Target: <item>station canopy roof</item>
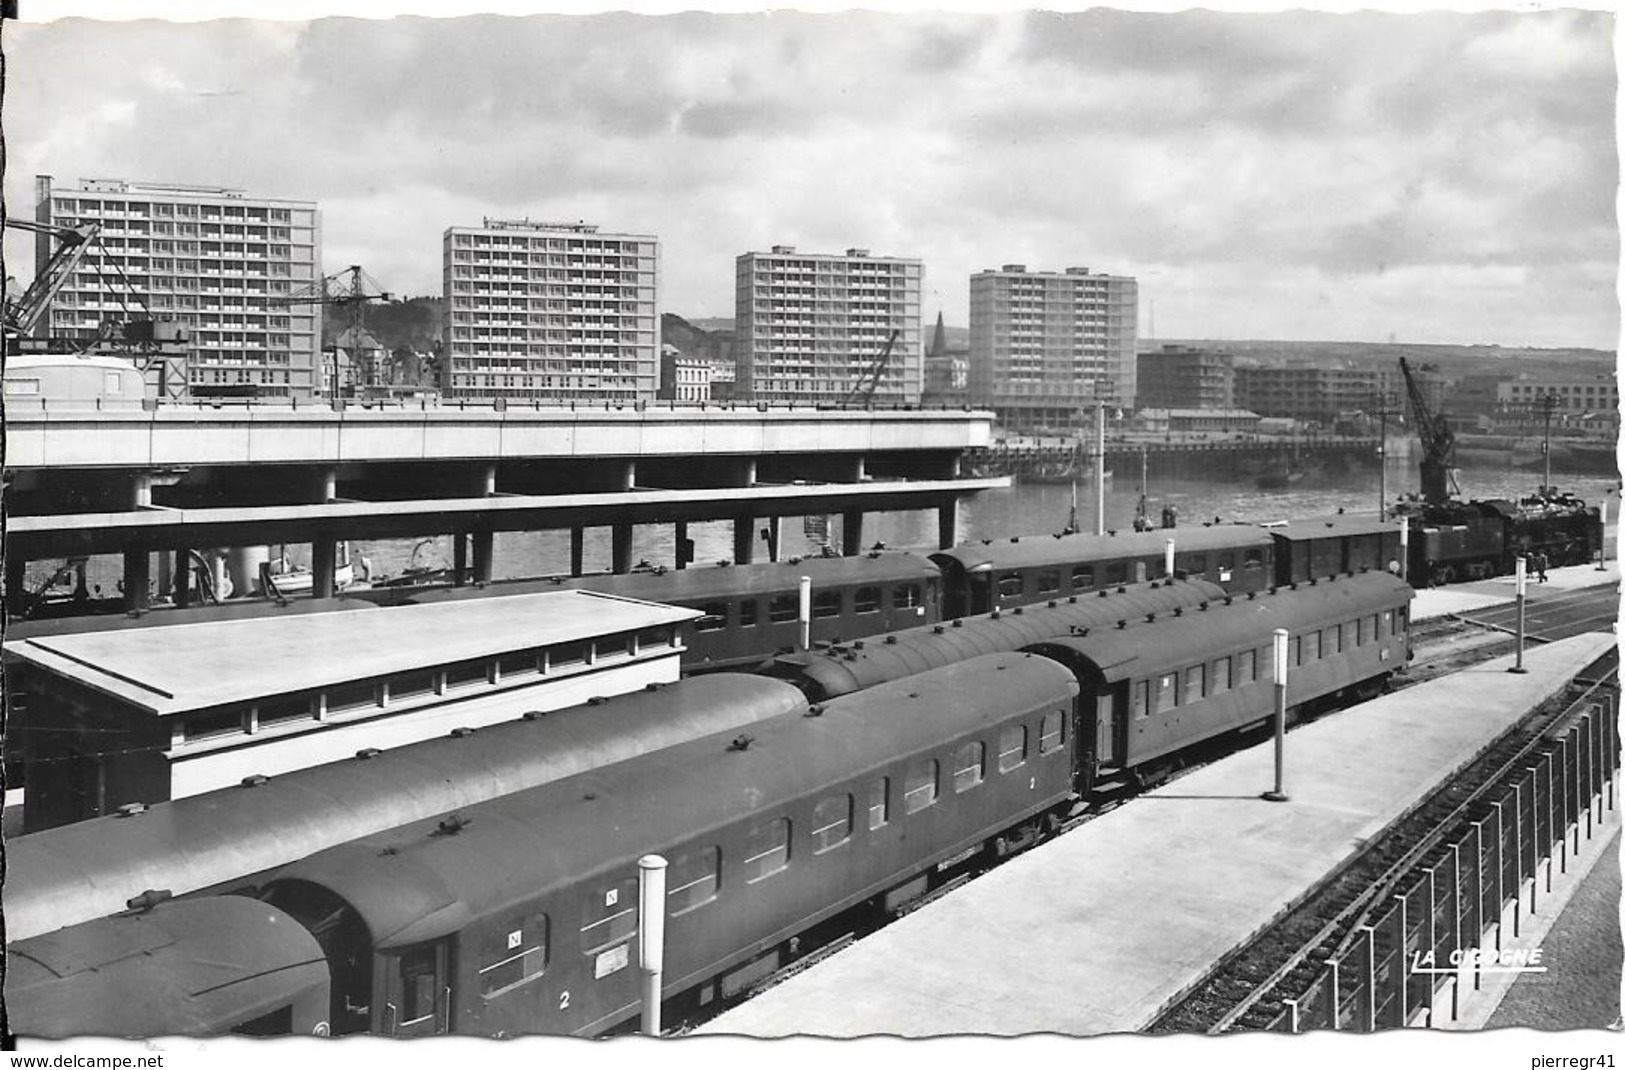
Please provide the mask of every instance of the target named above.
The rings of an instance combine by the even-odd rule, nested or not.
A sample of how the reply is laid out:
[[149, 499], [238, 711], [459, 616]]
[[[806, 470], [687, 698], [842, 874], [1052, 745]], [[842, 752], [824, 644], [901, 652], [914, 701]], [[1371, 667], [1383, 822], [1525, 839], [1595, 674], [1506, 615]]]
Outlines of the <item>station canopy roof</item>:
[[374, 612], [311, 614], [36, 637], [5, 644], [7, 654], [105, 693], [158, 717], [541, 647], [673, 624], [700, 616], [698, 611], [591, 591], [560, 591], [385, 609]]

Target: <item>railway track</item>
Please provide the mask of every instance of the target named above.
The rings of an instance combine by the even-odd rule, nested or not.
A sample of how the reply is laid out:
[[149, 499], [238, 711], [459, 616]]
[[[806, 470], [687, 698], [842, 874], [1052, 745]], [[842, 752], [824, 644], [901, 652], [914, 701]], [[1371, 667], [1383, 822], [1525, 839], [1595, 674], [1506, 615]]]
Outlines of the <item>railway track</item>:
[[1303, 994], [1332, 960], [1348, 955], [1358, 932], [1430, 861], [1439, 861], [1444, 844], [1471, 822], [1472, 816], [1542, 754], [1562, 745], [1555, 742], [1579, 717], [1598, 688], [1618, 689], [1618, 654], [1601, 660], [1586, 677], [1538, 708], [1494, 743], [1484, 754], [1323, 883], [1276, 924], [1227, 959], [1145, 1031], [1151, 1034], [1228, 1032], [1271, 1029], [1283, 1018], [1283, 1006]]

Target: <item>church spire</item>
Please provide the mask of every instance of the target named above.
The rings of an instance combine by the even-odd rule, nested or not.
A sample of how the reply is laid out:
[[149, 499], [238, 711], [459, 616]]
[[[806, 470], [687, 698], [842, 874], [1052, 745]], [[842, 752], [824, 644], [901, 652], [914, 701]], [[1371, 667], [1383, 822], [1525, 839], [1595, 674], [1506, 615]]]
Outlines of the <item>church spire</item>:
[[940, 309], [938, 316], [930, 350], [930, 356], [939, 357], [946, 355], [947, 347], [943, 315]]

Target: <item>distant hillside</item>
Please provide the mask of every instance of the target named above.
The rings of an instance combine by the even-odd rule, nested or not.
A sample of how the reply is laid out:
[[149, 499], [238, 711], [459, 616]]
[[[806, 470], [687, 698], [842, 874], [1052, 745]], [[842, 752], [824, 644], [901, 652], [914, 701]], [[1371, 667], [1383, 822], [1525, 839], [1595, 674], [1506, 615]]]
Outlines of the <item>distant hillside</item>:
[[[386, 350], [408, 347], [421, 352], [430, 350], [441, 340], [445, 314], [445, 301], [439, 297], [415, 297], [384, 302], [369, 302], [364, 305], [364, 326]], [[324, 319], [324, 344], [328, 345], [349, 326], [349, 311], [330, 309]]]
[[1264, 363], [1278, 363], [1290, 360], [1305, 360], [1322, 365], [1345, 361], [1358, 365], [1396, 365], [1400, 356], [1415, 364], [1432, 364], [1447, 378], [1455, 379], [1466, 375], [1503, 374], [1510, 377], [1520, 374], [1565, 376], [1613, 374], [1617, 355], [1610, 351], [1579, 348], [1546, 349], [1487, 345], [1432, 345], [1428, 344], [1160, 338], [1139, 340], [1139, 352], [1150, 352], [1167, 343], [1216, 349]]

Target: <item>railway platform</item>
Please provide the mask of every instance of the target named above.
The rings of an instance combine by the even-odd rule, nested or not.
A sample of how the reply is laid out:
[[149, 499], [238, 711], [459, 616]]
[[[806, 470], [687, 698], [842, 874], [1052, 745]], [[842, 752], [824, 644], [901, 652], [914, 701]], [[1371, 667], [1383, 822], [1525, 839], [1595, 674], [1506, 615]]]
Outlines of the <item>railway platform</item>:
[[1295, 730], [1286, 740], [1285, 803], [1264, 802], [1259, 793], [1273, 786], [1273, 747], [1267, 742], [1190, 773], [1004, 865], [710, 1021], [697, 1033], [759, 1036], [899, 1036], [1060, 1034], [1086, 1036], [1138, 1031], [1198, 982], [1215, 963], [1270, 925], [1321, 879], [1466, 764], [1523, 713], [1555, 694], [1616, 641], [1612, 634], [1588, 633], [1525, 652], [1525, 675], [1510, 674], [1507, 657], [1389, 695]]
[[[1411, 619], [1421, 621], [1456, 613], [1469, 612], [1514, 601], [1516, 597], [1516, 582], [1513, 576], [1502, 576], [1484, 580], [1453, 584], [1448, 587], [1418, 589], [1412, 608]], [[1548, 570], [1548, 583], [1540, 584], [1530, 575], [1526, 597], [1536, 600], [1542, 593], [1582, 590], [1618, 583], [1620, 577], [1619, 560], [1609, 558], [1604, 569], [1599, 570], [1595, 564], [1567, 566]]]

